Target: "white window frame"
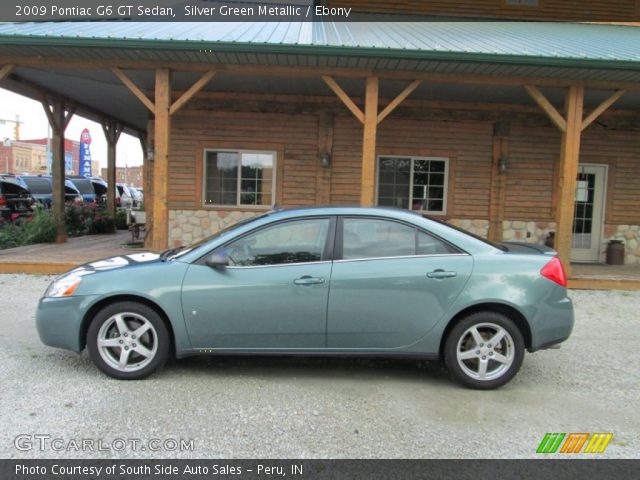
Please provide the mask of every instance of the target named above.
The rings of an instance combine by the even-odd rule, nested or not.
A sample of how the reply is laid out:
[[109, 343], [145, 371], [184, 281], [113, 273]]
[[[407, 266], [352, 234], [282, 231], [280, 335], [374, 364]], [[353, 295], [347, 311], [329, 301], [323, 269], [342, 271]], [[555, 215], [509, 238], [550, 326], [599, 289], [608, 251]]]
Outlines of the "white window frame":
[[[276, 151], [270, 150], [244, 149], [224, 149], [206, 148], [203, 155], [202, 194], [202, 205], [206, 208], [215, 208], [217, 207], [268, 210], [272, 209], [276, 203], [276, 181], [278, 156]], [[245, 153], [271, 154], [273, 158], [272, 199], [269, 205], [240, 204], [241, 192], [241, 163], [238, 169], [237, 183], [236, 204], [214, 204], [206, 202], [207, 190], [207, 154], [211, 152], [218, 153], [237, 153], [241, 155]]]
[[[376, 205], [378, 205], [379, 192], [380, 166], [380, 160], [383, 158], [398, 158], [410, 160], [409, 198], [408, 210], [433, 215], [447, 216], [449, 187], [449, 171], [450, 157], [437, 157], [411, 156], [403, 155], [383, 154], [377, 156], [376, 175], [376, 190], [375, 195]], [[444, 171], [443, 198], [443, 207], [442, 211], [424, 210], [413, 210], [411, 207], [411, 203], [413, 198], [414, 176], [414, 162], [417, 160], [429, 160], [444, 161], [445, 167]]]

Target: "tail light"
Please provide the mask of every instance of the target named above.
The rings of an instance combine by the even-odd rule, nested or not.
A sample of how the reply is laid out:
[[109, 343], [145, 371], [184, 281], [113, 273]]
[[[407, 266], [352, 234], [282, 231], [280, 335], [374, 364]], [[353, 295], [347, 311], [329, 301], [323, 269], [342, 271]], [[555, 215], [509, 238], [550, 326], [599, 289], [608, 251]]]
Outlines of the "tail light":
[[4, 195], [0, 195], [0, 206], [5, 206], [7, 205], [7, 201], [5, 196]]
[[562, 264], [558, 257], [554, 257], [541, 269], [540, 274], [544, 277], [558, 284], [563, 287], [567, 287], [567, 280], [566, 273]]

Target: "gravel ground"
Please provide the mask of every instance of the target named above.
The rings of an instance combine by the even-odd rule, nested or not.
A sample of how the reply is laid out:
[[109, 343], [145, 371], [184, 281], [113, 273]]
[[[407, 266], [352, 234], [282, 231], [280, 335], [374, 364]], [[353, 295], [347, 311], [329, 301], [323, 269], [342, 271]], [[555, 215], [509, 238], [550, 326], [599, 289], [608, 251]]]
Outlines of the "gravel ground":
[[[604, 456], [640, 459], [640, 415], [636, 414], [640, 390], [638, 367], [640, 356], [640, 292], [572, 291], [578, 317], [574, 333], [562, 348], [527, 355], [520, 373], [513, 381], [498, 391], [476, 392], [453, 384], [439, 363], [410, 361], [278, 358], [194, 358], [177, 361], [146, 381], [126, 382], [109, 379], [92, 366], [88, 356], [46, 347], [39, 342], [34, 323], [35, 306], [51, 277], [0, 274], [0, 351], [4, 360], [0, 364], [0, 458], [65, 457], [88, 458], [130, 457], [207, 458], [535, 458], [535, 449], [546, 432], [614, 432], [614, 437]], [[70, 451], [41, 450], [21, 451], [14, 447], [14, 438], [21, 434], [43, 434], [63, 440], [56, 446], [72, 444]], [[115, 439], [141, 439], [136, 451], [128, 445], [123, 451], [74, 452], [72, 441], [103, 439], [103, 446], [122, 447]], [[151, 439], [193, 439], [194, 450], [151, 452], [146, 446]]]

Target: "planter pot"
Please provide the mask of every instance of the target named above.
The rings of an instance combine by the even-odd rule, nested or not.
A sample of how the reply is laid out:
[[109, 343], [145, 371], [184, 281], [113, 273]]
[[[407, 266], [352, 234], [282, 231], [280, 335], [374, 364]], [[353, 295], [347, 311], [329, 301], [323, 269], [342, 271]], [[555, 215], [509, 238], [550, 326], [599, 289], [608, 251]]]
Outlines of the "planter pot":
[[132, 216], [134, 220], [134, 223], [139, 224], [146, 224], [146, 211], [139, 211], [133, 210], [132, 212]]
[[625, 249], [624, 244], [622, 240], [612, 240], [608, 242], [606, 253], [606, 263], [609, 265], [624, 265], [624, 261]]

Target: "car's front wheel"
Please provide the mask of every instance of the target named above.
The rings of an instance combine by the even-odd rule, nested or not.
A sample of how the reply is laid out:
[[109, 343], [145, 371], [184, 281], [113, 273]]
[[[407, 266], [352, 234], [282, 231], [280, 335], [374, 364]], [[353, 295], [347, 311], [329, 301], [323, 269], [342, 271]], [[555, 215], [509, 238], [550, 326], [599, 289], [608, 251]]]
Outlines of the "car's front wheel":
[[119, 379], [140, 379], [145, 378], [164, 365], [169, 355], [169, 347], [170, 337], [165, 323], [155, 310], [143, 304], [135, 302], [117, 302], [102, 309], [94, 317], [87, 331], [87, 346], [90, 357], [96, 366], [109, 376]]
[[456, 324], [447, 337], [444, 348], [444, 359], [447, 367], [454, 379], [466, 386], [478, 389], [492, 389], [502, 386], [514, 377], [522, 364], [525, 348], [523, 337], [520, 331], [513, 321], [503, 314], [488, 311], [474, 313], [464, 318]]

